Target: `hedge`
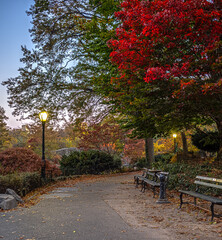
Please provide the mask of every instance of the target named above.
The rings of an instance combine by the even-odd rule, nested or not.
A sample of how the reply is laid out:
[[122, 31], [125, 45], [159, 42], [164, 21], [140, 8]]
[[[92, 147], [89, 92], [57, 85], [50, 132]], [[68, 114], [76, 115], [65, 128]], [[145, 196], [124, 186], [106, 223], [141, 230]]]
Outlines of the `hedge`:
[[12, 189], [18, 194], [21, 196], [25, 196], [28, 193], [39, 187], [41, 187], [44, 183], [41, 178], [40, 174], [36, 172], [32, 173], [27, 172], [27, 173], [12, 174], [4, 175], [5, 176], [0, 175], [0, 193], [2, 193], [4, 194], [7, 188], [11, 188]]
[[97, 150], [90, 150], [86, 151], [75, 151], [73, 152], [69, 155], [64, 155], [61, 160], [60, 163], [60, 167], [64, 175], [71, 175], [92, 174], [98, 174], [107, 171], [107, 172], [112, 171], [118, 169], [120, 169], [121, 165], [121, 162], [120, 158], [111, 155], [106, 152], [101, 151]]

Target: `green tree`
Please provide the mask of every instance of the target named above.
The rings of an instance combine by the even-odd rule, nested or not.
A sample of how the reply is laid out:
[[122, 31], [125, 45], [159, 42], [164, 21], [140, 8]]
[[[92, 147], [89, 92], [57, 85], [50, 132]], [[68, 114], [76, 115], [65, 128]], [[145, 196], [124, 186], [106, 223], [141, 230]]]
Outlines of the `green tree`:
[[10, 142], [9, 129], [6, 122], [8, 118], [5, 114], [5, 112], [4, 108], [0, 106], [0, 151], [5, 149], [10, 146]]
[[[114, 14], [119, 8], [119, 0], [108, 0], [100, 1], [96, 0], [88, 1], [84, 0], [78, 1], [68, 0], [64, 1], [54, 0], [36, 0], [34, 4], [27, 13], [32, 16], [33, 26], [31, 30], [32, 39], [35, 45], [35, 50], [31, 51], [22, 46], [23, 56], [21, 60], [24, 65], [19, 71], [19, 76], [15, 78], [11, 78], [3, 83], [8, 89], [10, 95], [9, 105], [14, 108], [14, 114], [19, 115], [26, 114], [30, 117], [35, 116], [37, 111], [43, 108], [47, 109], [53, 118], [60, 118], [66, 110], [70, 116], [81, 121], [101, 121], [110, 111], [124, 116], [130, 116], [129, 119], [135, 119], [128, 124], [138, 133], [143, 133], [143, 138], [151, 138], [156, 134], [155, 130], [157, 129], [155, 117], [151, 112], [147, 116], [147, 111], [146, 89], [143, 89], [145, 83], [141, 83], [142, 88], [131, 89], [127, 86], [115, 84], [110, 80], [118, 75], [117, 67], [113, 65], [109, 61], [111, 50], [107, 45], [107, 41], [113, 37], [115, 38], [115, 30], [119, 23]], [[139, 107], [141, 114], [135, 114], [135, 108]], [[146, 116], [145, 120], [142, 119]]]
[[28, 115], [29, 118], [35, 116], [37, 112], [44, 108], [49, 111], [52, 118], [59, 118], [67, 112], [71, 117], [88, 120], [101, 119], [109, 113], [109, 107], [100, 103], [103, 99], [100, 93], [93, 88], [92, 81], [99, 81], [105, 77], [110, 79], [110, 68], [113, 68], [109, 61], [109, 55], [111, 50], [107, 47], [106, 42], [114, 34], [114, 30], [116, 25], [113, 13], [117, 10], [117, 6], [119, 1], [111, 0], [100, 1], [96, 0], [88, 1], [84, 0], [78, 1], [68, 0], [64, 1], [54, 0], [35, 0], [34, 4], [27, 13], [32, 17], [33, 28], [30, 31], [35, 48], [32, 52], [25, 47], [22, 47], [23, 57], [21, 60], [24, 66], [19, 69], [19, 76], [7, 80], [3, 84], [7, 86], [9, 93], [9, 105], [14, 108], [14, 115]]

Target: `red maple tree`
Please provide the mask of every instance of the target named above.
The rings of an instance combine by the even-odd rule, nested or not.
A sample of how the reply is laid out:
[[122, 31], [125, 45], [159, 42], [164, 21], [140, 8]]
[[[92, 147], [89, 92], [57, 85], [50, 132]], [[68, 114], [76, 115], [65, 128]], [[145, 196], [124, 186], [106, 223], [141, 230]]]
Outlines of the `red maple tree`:
[[137, 84], [143, 80], [153, 88], [162, 89], [161, 95], [157, 95], [156, 98], [164, 98], [175, 103], [176, 98], [177, 110], [181, 112], [191, 111], [195, 114], [211, 118], [217, 125], [220, 136], [221, 146], [220, 151], [222, 157], [222, 113], [221, 109], [222, 83], [222, 59], [221, 55], [222, 43], [221, 39], [222, 27], [222, 13], [220, 1], [194, 0], [158, 0], [152, 1], [126, 0], [121, 3], [122, 9], [116, 13], [116, 17], [120, 20], [121, 24], [116, 31], [116, 39], [110, 40], [108, 44], [112, 48], [111, 61], [118, 66], [120, 77], [112, 80], [113, 83], [124, 82], [133, 88]]
[[122, 147], [123, 143], [122, 143], [124, 135], [123, 131], [120, 129], [119, 125], [114, 122], [110, 121], [112, 122], [106, 122], [102, 124], [93, 124], [90, 126], [85, 125], [87, 124], [81, 124], [83, 125], [79, 127], [79, 142], [78, 147], [85, 150], [94, 149], [105, 151], [112, 154], [121, 152]]

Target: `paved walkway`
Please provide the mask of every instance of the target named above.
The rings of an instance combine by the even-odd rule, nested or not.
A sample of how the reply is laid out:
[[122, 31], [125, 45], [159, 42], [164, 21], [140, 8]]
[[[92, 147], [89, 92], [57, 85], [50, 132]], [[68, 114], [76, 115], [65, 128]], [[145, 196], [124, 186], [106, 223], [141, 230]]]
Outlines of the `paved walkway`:
[[43, 195], [41, 200], [37, 205], [27, 208], [18, 209], [10, 212], [0, 212], [0, 239], [7, 240], [27, 239], [31, 240], [42, 240], [44, 239], [51, 240], [120, 240], [118, 239], [127, 240], [159, 240], [164, 238], [157, 229], [144, 232], [140, 229], [136, 229], [128, 225], [108, 203], [109, 199], [110, 193], [119, 194], [116, 189], [120, 188], [124, 176], [116, 176], [97, 181], [93, 183], [86, 182], [81, 183], [69, 188], [56, 188], [53, 192]]

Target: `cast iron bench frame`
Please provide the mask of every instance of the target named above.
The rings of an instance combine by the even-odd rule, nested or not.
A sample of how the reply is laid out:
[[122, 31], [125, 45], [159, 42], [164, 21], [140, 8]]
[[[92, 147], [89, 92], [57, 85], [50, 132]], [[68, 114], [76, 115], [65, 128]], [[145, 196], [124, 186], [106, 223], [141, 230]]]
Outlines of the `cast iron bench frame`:
[[183, 194], [189, 195], [193, 197], [194, 197], [194, 205], [197, 206], [196, 202], [196, 198], [198, 198], [206, 201], [211, 202], [210, 210], [212, 215], [211, 220], [212, 222], [214, 217], [222, 217], [222, 215], [220, 214], [215, 214], [214, 211], [214, 205], [222, 205], [222, 199], [204, 194], [200, 192], [201, 188], [200, 187], [216, 188], [222, 190], [222, 179], [206, 177], [202, 176], [196, 176], [194, 183], [195, 185], [196, 183], [196, 191], [193, 191], [179, 190], [180, 194], [180, 210], [183, 204], [193, 204], [189, 202], [184, 202], [182, 198], [183, 198]]
[[[146, 189], [150, 186], [153, 192], [153, 196], [155, 199], [156, 192], [156, 188], [160, 188], [159, 174], [161, 174], [161, 172], [160, 171], [156, 172], [149, 171], [148, 169], [144, 169], [142, 175], [135, 175], [134, 178], [134, 183], [136, 183], [136, 187], [141, 184], [141, 192], [143, 192], [144, 193]], [[168, 177], [169, 173], [164, 173], [164, 174], [166, 178], [166, 184], [168, 180]]]
[[[156, 192], [156, 188], [160, 188], [160, 176], [161, 174], [165, 176], [165, 186], [166, 188], [169, 176], [169, 172], [149, 172], [148, 170], [147, 177], [147, 178], [142, 180], [142, 187], [141, 191], [144, 192], [145, 192], [145, 189], [147, 189], [149, 185], [150, 186], [153, 192], [153, 196], [155, 199]], [[152, 179], [149, 179], [149, 177], [151, 178], [152, 176]]]
[[142, 175], [134, 175], [134, 182], [136, 185], [136, 189], [138, 186], [138, 185], [142, 184], [142, 180], [145, 179], [147, 174], [148, 170], [147, 168], [143, 168], [143, 171]]
[[148, 171], [146, 175], [146, 178], [142, 180], [141, 186], [142, 184], [141, 191], [142, 192], [144, 193], [147, 188], [148, 190], [148, 186], [150, 186], [153, 192], [153, 196], [155, 199], [156, 192], [156, 188], [159, 188], [160, 186], [160, 182], [158, 182], [158, 178], [159, 179], [156, 173], [150, 172]]

